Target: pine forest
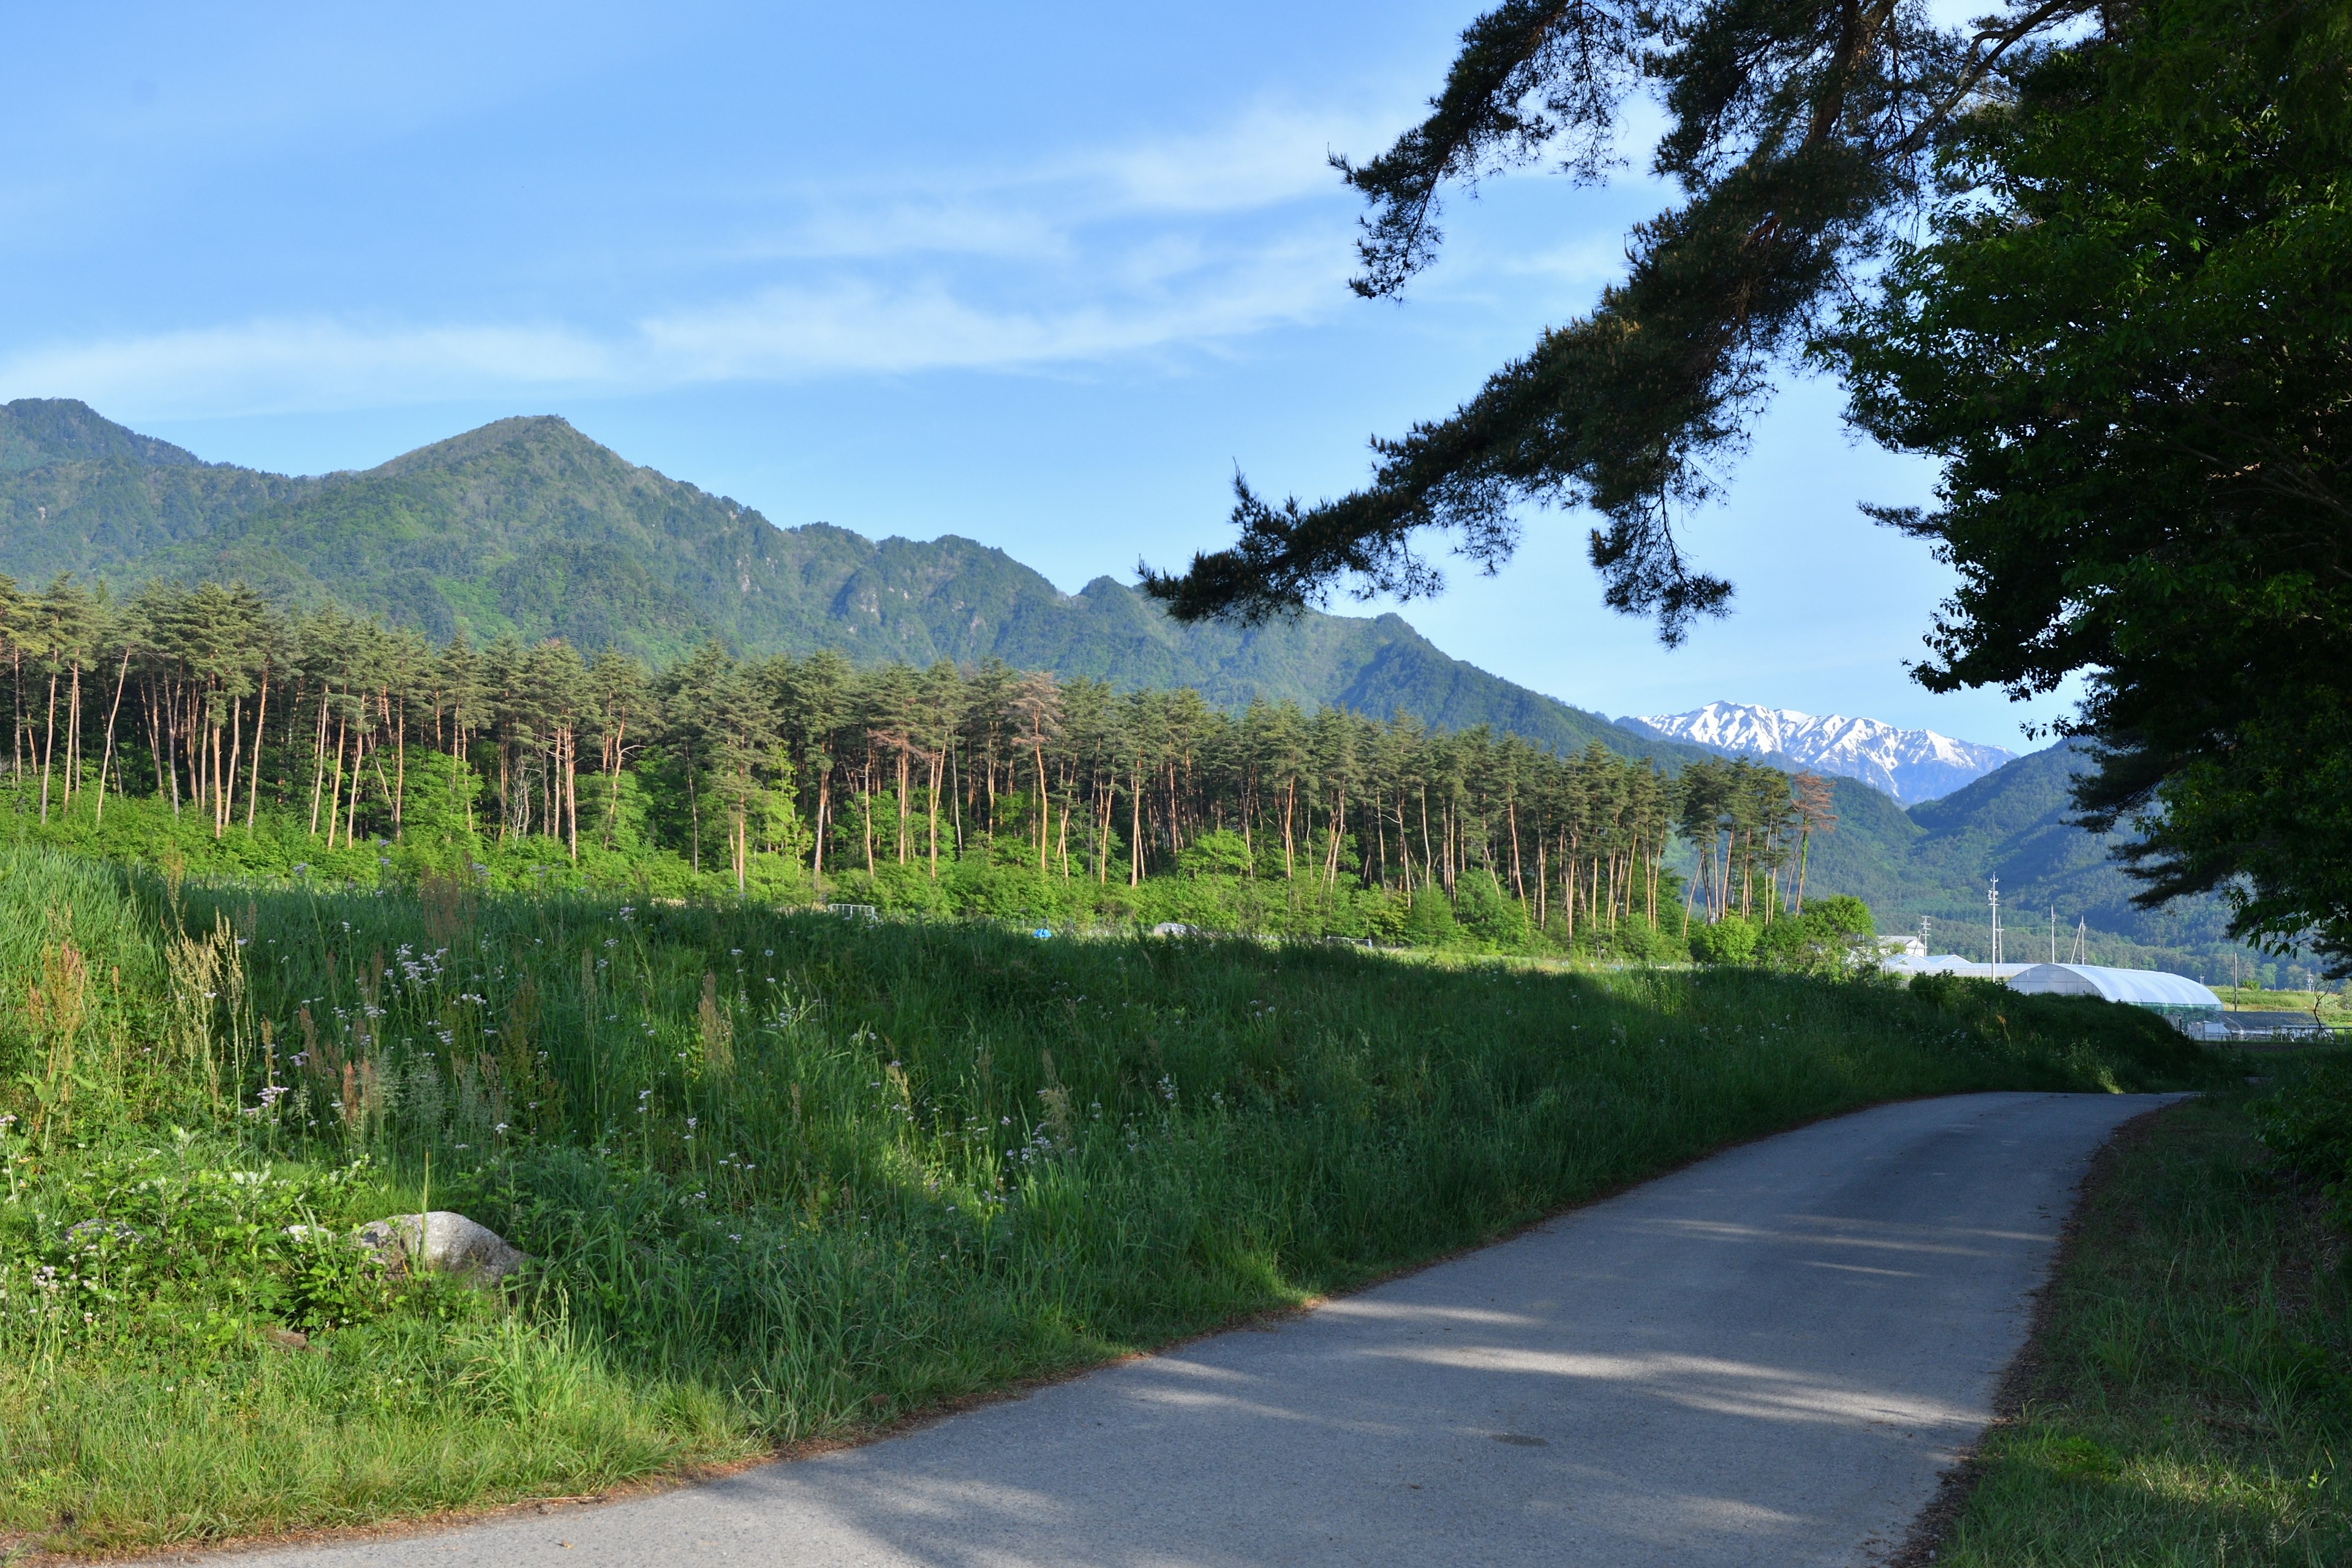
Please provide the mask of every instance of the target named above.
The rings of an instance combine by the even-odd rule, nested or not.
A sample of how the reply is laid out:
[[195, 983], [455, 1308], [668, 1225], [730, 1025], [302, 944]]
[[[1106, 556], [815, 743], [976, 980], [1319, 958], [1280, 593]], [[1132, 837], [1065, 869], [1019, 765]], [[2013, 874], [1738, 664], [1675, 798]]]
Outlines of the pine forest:
[[[227, 874], [362, 885], [453, 874], [509, 887], [637, 887], [650, 896], [721, 893], [920, 915], [992, 917], [1032, 924], [1136, 922], [1519, 952], [1580, 951], [1638, 958], [1748, 956], [1757, 934], [1804, 911], [1810, 837], [1833, 825], [1824, 782], [1741, 761], [1692, 763], [1675, 773], [1594, 745], [1566, 758], [1482, 727], [1455, 732], [1282, 701], [1223, 712], [1191, 689], [1131, 691], [1001, 665], [856, 668], [837, 653], [740, 660], [713, 643], [658, 670], [610, 649], [588, 657], [561, 640], [442, 645], [336, 609], [285, 610], [243, 584], [149, 585], [120, 604], [68, 578], [29, 593], [0, 578], [0, 650], [8, 661], [14, 837]], [[1836, 927], [1866, 931], [1867, 913], [1839, 908]]]

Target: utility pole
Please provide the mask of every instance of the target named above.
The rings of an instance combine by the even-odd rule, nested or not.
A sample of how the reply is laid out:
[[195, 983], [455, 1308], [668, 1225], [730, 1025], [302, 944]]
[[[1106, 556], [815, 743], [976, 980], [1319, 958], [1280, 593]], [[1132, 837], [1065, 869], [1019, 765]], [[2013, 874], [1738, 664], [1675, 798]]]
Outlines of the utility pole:
[[2050, 906], [2049, 925], [2049, 962], [2053, 964], [2056, 963], [2054, 902]]
[[1991, 964], [1995, 970], [2001, 963], [2001, 935], [1999, 921], [1998, 877], [1992, 877], [1989, 897], [1991, 923]]

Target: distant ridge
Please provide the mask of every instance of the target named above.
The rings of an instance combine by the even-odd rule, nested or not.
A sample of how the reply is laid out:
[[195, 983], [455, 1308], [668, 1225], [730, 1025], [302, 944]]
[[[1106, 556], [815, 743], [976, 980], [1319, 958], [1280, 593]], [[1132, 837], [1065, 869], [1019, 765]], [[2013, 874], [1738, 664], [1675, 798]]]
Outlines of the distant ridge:
[[1690, 743], [1724, 754], [1771, 759], [1867, 783], [1906, 805], [1939, 798], [2015, 760], [2017, 754], [1999, 747], [1952, 739], [1930, 731], [1900, 729], [1875, 720], [1832, 715], [1818, 717], [1793, 710], [1717, 701], [1682, 714], [1623, 718], [1621, 722], [1629, 728]]
[[1105, 576], [1070, 595], [1003, 552], [948, 532], [931, 541], [875, 540], [821, 522], [779, 529], [756, 511], [625, 459], [555, 416], [509, 417], [419, 448], [367, 470], [299, 479], [214, 463], [115, 424], [76, 400], [26, 400], [0, 406], [0, 571], [34, 584], [68, 571], [127, 585], [146, 578], [237, 578], [297, 603], [337, 602], [442, 638], [549, 637], [667, 659], [715, 637], [749, 654], [838, 649], [858, 662], [1001, 659], [1132, 689], [1188, 685], [1223, 707], [1259, 699], [1333, 704], [1384, 719], [1396, 710], [1454, 730], [1486, 723], [1563, 752], [1597, 742], [1627, 755], [1681, 755], [1684, 750], [1449, 658], [1397, 615], [1354, 617], [1309, 613], [1259, 628], [1179, 626], [1133, 589]]

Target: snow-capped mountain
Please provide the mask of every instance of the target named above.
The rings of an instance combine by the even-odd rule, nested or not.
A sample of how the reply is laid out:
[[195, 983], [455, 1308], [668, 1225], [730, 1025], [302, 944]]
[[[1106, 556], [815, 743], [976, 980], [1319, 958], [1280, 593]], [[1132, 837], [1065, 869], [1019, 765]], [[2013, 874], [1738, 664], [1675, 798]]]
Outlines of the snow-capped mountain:
[[1874, 720], [1837, 716], [1818, 717], [1797, 711], [1717, 701], [1682, 714], [1623, 718], [1623, 724], [1729, 755], [1780, 756], [1813, 770], [1863, 780], [1908, 805], [1942, 796], [2013, 760], [2015, 754], [2001, 748], [1953, 739], [1929, 731], [1899, 729]]

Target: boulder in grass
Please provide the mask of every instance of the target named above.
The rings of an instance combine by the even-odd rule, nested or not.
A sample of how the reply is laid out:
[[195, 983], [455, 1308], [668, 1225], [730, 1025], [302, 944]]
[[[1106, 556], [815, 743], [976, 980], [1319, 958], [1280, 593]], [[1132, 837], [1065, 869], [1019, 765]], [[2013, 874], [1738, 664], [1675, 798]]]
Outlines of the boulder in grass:
[[446, 1274], [472, 1285], [497, 1286], [530, 1259], [490, 1229], [452, 1210], [399, 1215], [371, 1222], [360, 1227], [355, 1239], [382, 1258], [391, 1272], [429, 1272]]

